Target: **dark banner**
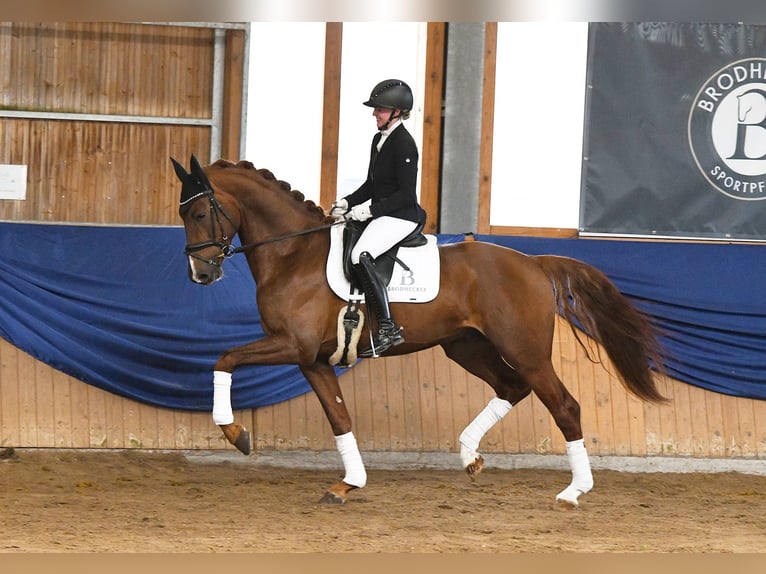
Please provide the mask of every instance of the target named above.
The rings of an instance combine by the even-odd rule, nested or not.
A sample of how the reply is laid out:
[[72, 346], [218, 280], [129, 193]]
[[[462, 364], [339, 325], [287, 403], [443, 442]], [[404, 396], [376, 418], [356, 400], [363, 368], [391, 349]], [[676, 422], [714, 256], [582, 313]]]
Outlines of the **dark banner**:
[[595, 23], [590, 25], [583, 172], [580, 209], [580, 229], [583, 233], [749, 240], [766, 240], [766, 26], [725, 24], [667, 23]]

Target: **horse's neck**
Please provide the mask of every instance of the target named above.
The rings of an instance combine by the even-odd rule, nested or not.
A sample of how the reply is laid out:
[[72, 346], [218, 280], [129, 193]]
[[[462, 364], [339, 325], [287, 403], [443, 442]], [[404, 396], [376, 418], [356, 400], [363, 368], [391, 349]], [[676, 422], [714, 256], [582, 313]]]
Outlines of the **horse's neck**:
[[[319, 263], [323, 269], [329, 249], [329, 233], [325, 230], [296, 235], [296, 233], [322, 227], [324, 223], [317, 218], [298, 213], [294, 206], [290, 205], [281, 212], [285, 215], [279, 218], [264, 216], [263, 213], [273, 213], [273, 209], [261, 209], [251, 206], [243, 213], [239, 234], [240, 241], [243, 246], [254, 244], [266, 243], [245, 251], [256, 283], [262, 284], [272, 280], [281, 281], [289, 281], [293, 279], [289, 274], [290, 270], [298, 270], [295, 276], [303, 276]], [[296, 203], [299, 209], [305, 209], [303, 205]]]

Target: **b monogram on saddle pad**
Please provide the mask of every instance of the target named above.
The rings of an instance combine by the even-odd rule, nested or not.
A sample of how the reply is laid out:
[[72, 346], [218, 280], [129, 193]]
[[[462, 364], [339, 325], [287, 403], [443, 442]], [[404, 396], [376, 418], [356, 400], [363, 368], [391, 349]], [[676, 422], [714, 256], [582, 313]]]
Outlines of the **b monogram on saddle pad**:
[[[398, 249], [390, 274], [390, 279], [387, 284], [389, 302], [425, 303], [432, 300], [438, 295], [439, 289], [440, 263], [436, 237], [432, 235], [425, 235], [427, 241], [425, 245], [414, 247], [402, 247]], [[336, 295], [348, 302], [351, 289], [351, 285], [344, 272], [343, 249], [343, 239], [344, 225], [337, 225], [330, 229], [331, 243], [326, 266], [328, 283]], [[386, 267], [387, 256], [383, 255], [376, 262], [376, 267], [381, 268]]]

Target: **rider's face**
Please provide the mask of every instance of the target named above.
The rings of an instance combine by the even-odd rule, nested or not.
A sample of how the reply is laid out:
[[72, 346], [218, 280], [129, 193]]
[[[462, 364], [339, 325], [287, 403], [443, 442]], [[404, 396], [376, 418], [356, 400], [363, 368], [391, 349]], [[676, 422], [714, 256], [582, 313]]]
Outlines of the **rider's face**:
[[391, 116], [392, 112], [396, 118], [401, 112], [401, 110], [393, 110], [386, 108], [381, 108], [375, 107], [372, 113], [376, 120], [377, 126], [379, 130], [384, 126]]

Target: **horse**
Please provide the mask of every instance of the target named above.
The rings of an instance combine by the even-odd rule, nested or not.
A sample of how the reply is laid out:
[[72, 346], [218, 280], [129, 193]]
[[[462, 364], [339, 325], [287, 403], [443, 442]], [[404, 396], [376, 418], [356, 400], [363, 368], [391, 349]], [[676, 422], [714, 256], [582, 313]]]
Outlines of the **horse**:
[[[592, 490], [593, 478], [581, 427], [579, 405], [556, 374], [551, 360], [554, 329], [557, 313], [566, 319], [585, 350], [587, 344], [576, 332], [581, 329], [603, 347], [623, 385], [638, 398], [655, 403], [665, 402], [655, 383], [662, 366], [663, 350], [654, 321], [624, 296], [603, 272], [578, 259], [551, 255], [530, 256], [512, 249], [476, 240], [438, 246], [440, 291], [432, 301], [424, 303], [391, 303], [393, 314], [404, 330], [405, 342], [384, 352], [385, 357], [411, 353], [439, 345], [449, 358], [489, 385], [496, 394], [459, 436], [461, 465], [472, 480], [482, 472], [485, 462], [478, 450], [482, 437], [524, 398], [534, 392], [549, 411], [565, 439], [567, 457], [572, 474], [571, 483], [555, 497], [554, 505], [576, 509], [580, 496]], [[219, 160], [203, 168], [192, 154], [189, 173], [177, 160], [170, 158], [182, 187], [178, 210], [185, 229], [189, 279], [199, 285], [210, 285], [222, 277], [224, 260], [243, 252], [256, 285], [256, 300], [266, 337], [222, 352], [214, 366], [212, 417], [230, 443], [244, 454], [250, 454], [250, 431], [233, 421], [230, 393], [233, 370], [244, 365], [296, 364], [318, 398], [335, 437], [345, 476], [326, 489], [319, 502], [343, 505], [351, 491], [366, 486], [367, 475], [334, 367], [328, 362], [339, 346], [338, 311], [347, 303], [330, 289], [326, 275], [326, 261], [330, 247], [330, 227], [342, 223], [267, 169], [257, 169], [251, 162]], [[238, 234], [241, 245], [232, 246], [232, 238]], [[366, 345], [366, 324], [359, 344]]]

